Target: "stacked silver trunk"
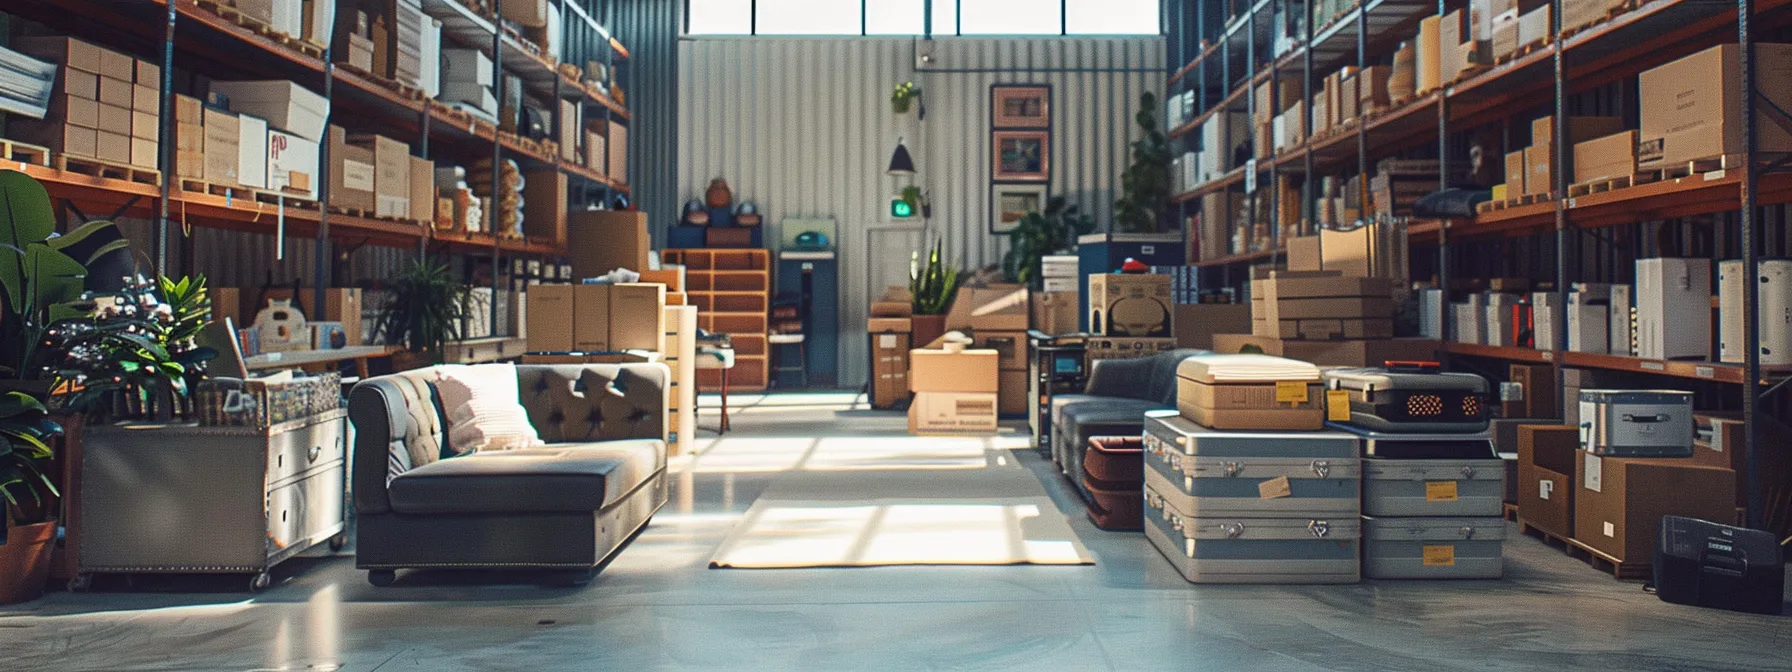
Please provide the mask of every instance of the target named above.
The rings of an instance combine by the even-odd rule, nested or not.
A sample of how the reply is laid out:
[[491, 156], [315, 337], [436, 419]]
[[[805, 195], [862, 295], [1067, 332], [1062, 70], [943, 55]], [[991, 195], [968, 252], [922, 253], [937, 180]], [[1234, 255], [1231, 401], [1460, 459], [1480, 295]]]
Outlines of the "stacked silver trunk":
[[1348, 428], [1361, 437], [1364, 450], [1363, 477], [1364, 575], [1373, 579], [1498, 578], [1503, 575], [1503, 542], [1506, 532], [1503, 510], [1505, 469], [1486, 434], [1388, 434]]
[[1360, 580], [1360, 529], [1361, 465], [1356, 437], [1340, 432], [1219, 431], [1207, 429], [1179, 416], [1146, 418], [1145, 536], [1193, 583], [1351, 583]]

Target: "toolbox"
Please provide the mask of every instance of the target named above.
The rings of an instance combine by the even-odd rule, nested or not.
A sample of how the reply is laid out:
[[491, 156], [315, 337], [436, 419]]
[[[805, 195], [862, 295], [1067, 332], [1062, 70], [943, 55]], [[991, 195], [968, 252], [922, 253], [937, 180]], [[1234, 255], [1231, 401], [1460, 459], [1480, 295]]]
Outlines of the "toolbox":
[[1499, 516], [1503, 514], [1505, 463], [1503, 459], [1459, 460], [1407, 460], [1366, 457], [1363, 461], [1363, 514], [1367, 516], [1470, 517]]
[[1579, 398], [1580, 441], [1582, 449], [1599, 455], [1619, 457], [1687, 457], [1693, 454], [1694, 426], [1692, 416], [1693, 403], [1691, 392], [1671, 390], [1630, 390], [1582, 389]]
[[1300, 518], [1195, 517], [1179, 510], [1148, 484], [1145, 493], [1144, 527], [1147, 539], [1165, 556], [1190, 583], [1329, 584], [1359, 582], [1361, 577], [1361, 559], [1359, 555], [1360, 518], [1354, 515], [1331, 518]]
[[1496, 579], [1503, 576], [1503, 545], [1506, 534], [1506, 524], [1503, 517], [1420, 518], [1387, 518], [1364, 516], [1363, 521], [1363, 575], [1371, 579]]
[[1360, 511], [1361, 468], [1356, 439], [1339, 432], [1232, 432], [1207, 429], [1177, 415], [1147, 416], [1145, 428], [1145, 482], [1173, 501], [1177, 509], [1194, 516], [1276, 517], [1281, 516], [1327, 517], [1354, 516]]
[[1491, 402], [1489, 394], [1490, 386], [1485, 378], [1472, 374], [1438, 372], [1436, 362], [1389, 362], [1387, 368], [1335, 369], [1324, 372], [1327, 389], [1345, 392], [1349, 401], [1349, 424], [1384, 433], [1467, 433], [1484, 432], [1487, 427]]

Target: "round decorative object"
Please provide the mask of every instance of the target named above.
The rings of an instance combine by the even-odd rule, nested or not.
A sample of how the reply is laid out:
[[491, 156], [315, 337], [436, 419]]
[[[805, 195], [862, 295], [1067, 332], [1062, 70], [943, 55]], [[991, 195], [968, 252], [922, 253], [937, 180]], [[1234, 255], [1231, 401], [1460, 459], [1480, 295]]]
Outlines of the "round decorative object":
[[736, 214], [741, 215], [754, 215], [759, 214], [757, 206], [751, 201], [743, 201], [736, 209]]
[[730, 187], [723, 178], [715, 178], [711, 183], [706, 192], [706, 201], [709, 208], [726, 208], [731, 205], [733, 198]]
[[683, 222], [688, 225], [697, 226], [707, 226], [709, 223], [709, 213], [705, 208], [703, 202], [698, 199], [691, 199], [684, 205], [683, 212]]

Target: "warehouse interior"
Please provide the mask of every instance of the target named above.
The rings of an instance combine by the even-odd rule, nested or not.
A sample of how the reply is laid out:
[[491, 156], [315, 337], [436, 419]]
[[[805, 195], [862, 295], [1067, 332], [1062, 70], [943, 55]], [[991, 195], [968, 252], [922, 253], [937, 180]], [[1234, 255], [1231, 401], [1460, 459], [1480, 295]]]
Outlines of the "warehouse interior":
[[1274, 670], [1783, 669], [1792, 520], [1792, 181], [1792, 16], [1783, 0], [41, 0], [0, 5], [0, 657], [19, 670], [955, 669]]

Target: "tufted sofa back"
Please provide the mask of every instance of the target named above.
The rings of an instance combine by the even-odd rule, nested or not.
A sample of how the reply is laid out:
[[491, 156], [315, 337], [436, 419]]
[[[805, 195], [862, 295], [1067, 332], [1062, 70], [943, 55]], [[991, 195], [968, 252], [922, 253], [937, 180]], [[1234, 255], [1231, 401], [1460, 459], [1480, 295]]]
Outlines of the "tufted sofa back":
[[[671, 371], [663, 364], [518, 365], [520, 401], [541, 438], [548, 443], [604, 441], [635, 438], [664, 439], [666, 410]], [[357, 510], [367, 514], [389, 511], [385, 493], [389, 478], [440, 459], [447, 441], [447, 422], [434, 386], [435, 369], [429, 368], [370, 378], [356, 385], [350, 394], [349, 413], [355, 428], [354, 490]]]

